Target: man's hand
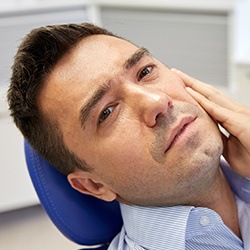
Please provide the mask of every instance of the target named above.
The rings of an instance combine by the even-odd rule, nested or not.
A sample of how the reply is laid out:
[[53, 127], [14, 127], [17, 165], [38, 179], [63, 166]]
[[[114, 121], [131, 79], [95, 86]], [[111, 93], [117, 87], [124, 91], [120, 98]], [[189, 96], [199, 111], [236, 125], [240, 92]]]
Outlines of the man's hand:
[[187, 87], [186, 89], [191, 96], [204, 108], [208, 114], [212, 117], [229, 133], [228, 137], [223, 134], [222, 135], [224, 146], [223, 155], [228, 162], [235, 171], [242, 176], [250, 178], [250, 108], [242, 105], [234, 101], [214, 87], [197, 80], [189, 76], [178, 70], [172, 69], [183, 81]]

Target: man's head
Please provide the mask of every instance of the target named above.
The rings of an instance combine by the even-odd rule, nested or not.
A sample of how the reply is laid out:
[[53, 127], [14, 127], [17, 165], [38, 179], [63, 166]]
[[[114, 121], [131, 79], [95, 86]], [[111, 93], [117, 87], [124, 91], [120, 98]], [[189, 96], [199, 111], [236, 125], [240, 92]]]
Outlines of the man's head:
[[[216, 125], [200, 106], [189, 96], [181, 79], [171, 70], [151, 56], [145, 48], [140, 48], [129, 42], [105, 32], [83, 37], [62, 51], [66, 52], [53, 55], [53, 63], [48, 67], [42, 67], [48, 59], [42, 63], [33, 58], [33, 62], [41, 65], [35, 70], [27, 72], [27, 61], [22, 60], [21, 67], [26, 75], [26, 82], [15, 76], [21, 68], [14, 69], [24, 53], [41, 53], [47, 56], [50, 52], [43, 44], [43, 39], [32, 43], [38, 43], [44, 48], [42, 53], [39, 48], [30, 50], [25, 45], [33, 38], [27, 38], [17, 55], [12, 78], [12, 86], [9, 93], [10, 106], [16, 123], [34, 147], [51, 161], [55, 149], [60, 145], [54, 165], [61, 170], [69, 165], [68, 161], [57, 158], [66, 152], [72, 157], [71, 168], [65, 171], [72, 186], [81, 192], [93, 195], [104, 200], [110, 200], [117, 199], [121, 201], [142, 205], [156, 205], [189, 204], [207, 191], [215, 179], [218, 172], [218, 164], [222, 149], [222, 145], [219, 132]], [[18, 95], [22, 95], [22, 101], [26, 106], [18, 107], [16, 99]], [[20, 120], [19, 110], [24, 108], [28, 109], [26, 115]], [[36, 70], [45, 70], [44, 74], [38, 79]], [[31, 100], [25, 100], [31, 88], [33, 95]], [[36, 80], [40, 80], [38, 86], [31, 87]], [[54, 29], [63, 28], [50, 28], [44, 32], [48, 34]], [[54, 43], [53, 34], [51, 42], [47, 37], [47, 43]], [[40, 142], [40, 133], [43, 133], [43, 143]], [[40, 124], [33, 128], [34, 122]], [[62, 32], [62, 38], [68, 36]], [[57, 42], [51, 47], [58, 47]], [[64, 26], [69, 29], [74, 26]], [[73, 29], [80, 29], [77, 25]]]

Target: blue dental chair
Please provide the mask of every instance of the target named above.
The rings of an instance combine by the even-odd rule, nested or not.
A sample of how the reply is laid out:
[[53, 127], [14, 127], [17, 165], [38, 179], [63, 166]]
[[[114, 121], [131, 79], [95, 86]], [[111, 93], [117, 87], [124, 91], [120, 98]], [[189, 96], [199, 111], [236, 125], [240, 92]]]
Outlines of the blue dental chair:
[[91, 246], [98, 246], [94, 249], [102, 250], [107, 249], [110, 242], [120, 230], [122, 226], [122, 220], [119, 205], [116, 201], [108, 203], [90, 196], [84, 195], [74, 190], [67, 181], [67, 178], [56, 170], [29, 145], [26, 140], [24, 144], [25, 150], [26, 162], [28, 167], [29, 173], [40, 201], [43, 207], [52, 221], [61, 232], [69, 239], [78, 244], [91, 247], [83, 249], [93, 249]]

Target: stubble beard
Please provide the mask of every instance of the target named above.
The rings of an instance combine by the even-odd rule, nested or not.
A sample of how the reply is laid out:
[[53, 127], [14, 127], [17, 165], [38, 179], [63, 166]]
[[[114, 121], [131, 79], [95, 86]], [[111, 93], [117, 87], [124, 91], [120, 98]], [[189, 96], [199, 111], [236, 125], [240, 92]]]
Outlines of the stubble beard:
[[[166, 141], [166, 135], [168, 136], [173, 126], [181, 115], [193, 115], [203, 119], [207, 114], [199, 109], [194, 105], [190, 104], [186, 104], [179, 109], [170, 109], [168, 115], [164, 116], [159, 116], [157, 126], [155, 129], [155, 139], [151, 145], [150, 152], [154, 160], [168, 170], [170, 175], [174, 173], [175, 182], [173, 186], [172, 194], [167, 203], [167, 205], [193, 205], [193, 206], [202, 204], [204, 199], [208, 199], [213, 185], [218, 175], [219, 169], [220, 157], [222, 153], [222, 141], [218, 139], [219, 134], [217, 126], [214, 124], [214, 132], [208, 140], [200, 150], [196, 149], [200, 147], [202, 140], [202, 129], [198, 131], [197, 136], [188, 139], [180, 148], [180, 153], [175, 155], [171, 154], [171, 160], [169, 155], [164, 153], [164, 148]], [[212, 119], [207, 121], [213, 123]], [[191, 148], [187, 150], [189, 144]], [[188, 156], [185, 152], [189, 152]]]

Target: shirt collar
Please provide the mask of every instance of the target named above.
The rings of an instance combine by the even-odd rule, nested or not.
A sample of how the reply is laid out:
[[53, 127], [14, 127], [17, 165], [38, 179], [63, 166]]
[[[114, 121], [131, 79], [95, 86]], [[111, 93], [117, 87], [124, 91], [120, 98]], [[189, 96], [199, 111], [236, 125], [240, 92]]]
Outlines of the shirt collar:
[[[185, 246], [185, 239], [186, 227], [190, 211], [194, 207], [188, 206], [160, 207], [149, 207], [133, 206], [129, 205], [121, 204], [121, 212], [123, 217], [124, 225], [125, 230], [128, 237], [139, 245], [148, 249], [166, 249], [166, 245], [170, 249], [183, 250]], [[167, 236], [162, 239], [162, 235]]]

